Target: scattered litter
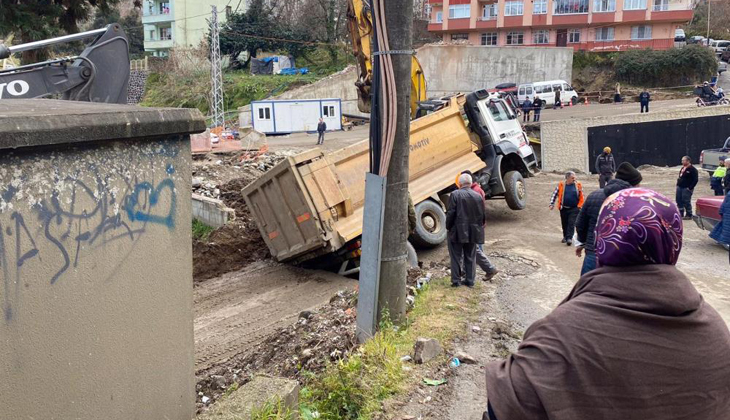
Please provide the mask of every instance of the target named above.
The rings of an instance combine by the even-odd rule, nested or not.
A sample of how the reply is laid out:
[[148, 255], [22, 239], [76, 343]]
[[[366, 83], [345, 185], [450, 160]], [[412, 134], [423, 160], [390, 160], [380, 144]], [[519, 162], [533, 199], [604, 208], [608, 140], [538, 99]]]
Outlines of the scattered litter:
[[[447, 383], [447, 379], [443, 379], [435, 380], [436, 379], [423, 378], [423, 381], [426, 385], [431, 386], [437, 386], [442, 385]], [[427, 397], [427, 400], [430, 400], [430, 397]]]
[[201, 400], [203, 404], [206, 404], [210, 403], [211, 399], [209, 397], [205, 396], [203, 396]]
[[477, 326], [472, 326], [472, 331], [476, 333], [477, 333], [481, 332], [481, 328]]
[[450, 367], [452, 368], [456, 368], [460, 366], [461, 364], [460, 360], [458, 358], [454, 357], [455, 358], [452, 358], [449, 364]]
[[463, 364], [477, 364], [478, 362], [475, 358], [468, 354], [464, 352], [457, 352], [454, 356], [454, 358], [458, 360]]
[[412, 357], [410, 355], [406, 355], [400, 358], [401, 362], [408, 362], [412, 361]]

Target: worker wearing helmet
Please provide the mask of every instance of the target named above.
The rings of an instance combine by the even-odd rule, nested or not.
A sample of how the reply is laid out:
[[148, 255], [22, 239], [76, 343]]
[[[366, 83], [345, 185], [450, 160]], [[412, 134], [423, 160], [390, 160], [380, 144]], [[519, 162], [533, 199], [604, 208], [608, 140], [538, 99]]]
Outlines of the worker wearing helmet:
[[610, 180], [613, 179], [616, 169], [615, 161], [610, 147], [606, 147], [603, 149], [603, 153], [598, 156], [595, 163], [595, 169], [599, 176], [599, 185], [602, 190]]

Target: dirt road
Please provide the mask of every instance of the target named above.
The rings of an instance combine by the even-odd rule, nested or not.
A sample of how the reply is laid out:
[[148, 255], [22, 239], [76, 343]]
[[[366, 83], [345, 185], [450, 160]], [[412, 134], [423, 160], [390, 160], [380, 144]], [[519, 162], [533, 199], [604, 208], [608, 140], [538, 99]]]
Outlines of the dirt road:
[[200, 283], [194, 289], [194, 301], [195, 317], [194, 328], [196, 363], [196, 371], [207, 369], [213, 365], [222, 363], [239, 353], [262, 341], [278, 328], [292, 324], [303, 310], [311, 310], [329, 301], [339, 290], [354, 289], [357, 282], [332, 273], [300, 269], [267, 260], [251, 264], [239, 271]]
[[[503, 321], [513, 325], [518, 332], [550, 312], [569, 292], [579, 277], [582, 260], [574, 255], [574, 248], [561, 244], [559, 212], [548, 210], [550, 194], [563, 176], [556, 174], [540, 174], [528, 180], [529, 198], [528, 208], [520, 212], [510, 211], [503, 202], [493, 201], [488, 204], [487, 252], [502, 272], [494, 283], [484, 284], [481, 290], [483, 313], [479, 323], [483, 330], [494, 320]], [[425, 419], [481, 419], [487, 399], [484, 375], [484, 363], [506, 356], [488, 333], [469, 335], [468, 340], [460, 344], [461, 348], [479, 360], [480, 364], [459, 366], [449, 385], [441, 389], [423, 388], [423, 392], [434, 394], [432, 402], [425, 404], [413, 400], [397, 415], [409, 415]], [[704, 297], [730, 325], [730, 277], [728, 273], [727, 252], [708, 237], [708, 232], [700, 230], [692, 221], [686, 221], [683, 248], [678, 266], [690, 279]], [[650, 168], [642, 171], [644, 178], [642, 186], [657, 190], [670, 198], [674, 198], [674, 185], [678, 168]], [[448, 257], [445, 246], [431, 251], [418, 253], [422, 260], [446, 262]], [[701, 179], [695, 193], [695, 198], [710, 194], [707, 174], [701, 174]], [[598, 187], [597, 176], [578, 176], [587, 193]]]

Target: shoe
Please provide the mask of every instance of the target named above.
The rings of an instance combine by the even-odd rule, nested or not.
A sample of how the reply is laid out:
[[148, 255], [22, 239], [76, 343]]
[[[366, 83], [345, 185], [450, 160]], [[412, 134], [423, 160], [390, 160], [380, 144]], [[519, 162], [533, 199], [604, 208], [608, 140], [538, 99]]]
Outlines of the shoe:
[[564, 237], [561, 241], [561, 243], [566, 243], [566, 239]]
[[463, 283], [463, 285], [469, 288], [473, 288], [474, 286], [474, 284], [472, 283]]
[[494, 271], [490, 272], [487, 273], [483, 280], [484, 281], [491, 281], [500, 271], [496, 269]]
[[460, 284], [458, 283], [452, 283], [451, 286], [452, 288], [456, 288], [460, 286]]
[[571, 246], [572, 244], [572, 239], [571, 241], [570, 239], [566, 241], [566, 245], [568, 246]]
[[692, 215], [687, 215], [689, 216], [685, 216], [681, 219], [686, 220], [692, 220]]

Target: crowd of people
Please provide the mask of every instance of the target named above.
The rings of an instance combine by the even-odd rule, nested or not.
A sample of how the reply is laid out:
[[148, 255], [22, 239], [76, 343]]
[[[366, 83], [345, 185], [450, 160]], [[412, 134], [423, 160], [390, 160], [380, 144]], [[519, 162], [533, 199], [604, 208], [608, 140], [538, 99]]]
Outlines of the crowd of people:
[[[577, 257], [585, 254], [579, 280], [571, 292], [551, 313], [528, 328], [517, 351], [504, 361], [490, 363], [487, 367], [487, 387], [489, 398], [484, 419], [579, 419], [600, 418], [643, 419], [687, 418], [705, 420], [726, 418], [730, 411], [730, 331], [722, 318], [701, 296], [686, 276], [675, 267], [682, 249], [685, 220], [692, 218], [691, 198], [698, 181], [698, 172], [688, 156], [684, 157], [677, 177], [675, 202], [657, 192], [642, 187], [643, 174], [628, 162], [616, 166], [610, 147], [595, 161], [601, 187], [584, 198], [583, 187], [573, 172], [568, 172], [552, 194], [550, 208], [560, 209], [564, 244], [575, 244]], [[474, 286], [477, 264], [492, 278], [498, 271], [484, 254], [485, 195], [472, 173], [465, 170], [457, 179], [458, 190], [451, 194], [447, 217], [452, 286]], [[710, 235], [721, 242], [730, 243], [730, 170], [715, 172], [715, 178], [722, 177], [725, 199], [720, 213], [724, 219]], [[723, 168], [730, 168], [730, 159], [724, 159]]]

